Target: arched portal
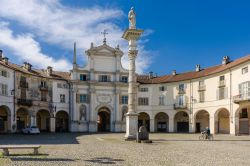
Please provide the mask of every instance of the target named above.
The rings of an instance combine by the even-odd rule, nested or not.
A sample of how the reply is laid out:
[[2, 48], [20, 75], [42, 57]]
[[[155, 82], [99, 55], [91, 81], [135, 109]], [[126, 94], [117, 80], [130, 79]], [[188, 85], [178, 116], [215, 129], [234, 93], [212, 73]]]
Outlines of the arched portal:
[[111, 118], [110, 115], [111, 114], [110, 110], [106, 107], [103, 107], [99, 109], [98, 112], [98, 121], [97, 119], [98, 127], [98, 132], [109, 132], [111, 130], [110, 125]]
[[155, 131], [160, 132], [168, 132], [169, 130], [169, 126], [168, 128], [169, 124], [169, 118], [167, 114], [163, 112], [159, 112], [161, 113], [156, 114], [155, 119]]
[[29, 111], [27, 109], [23, 108], [19, 108], [17, 111], [16, 116], [17, 116], [16, 121], [17, 119], [17, 132], [21, 132], [23, 128], [24, 128], [30, 125], [30, 120]]
[[149, 131], [150, 133], [150, 117], [147, 113], [143, 112], [141, 112], [140, 114], [139, 112], [138, 121], [138, 128], [139, 130], [140, 126], [145, 126], [148, 132]]
[[228, 110], [224, 108], [217, 110], [215, 114], [215, 133], [228, 134], [230, 133], [230, 120], [229, 118], [230, 114]]
[[6, 133], [11, 130], [11, 121], [10, 116], [11, 118], [10, 109], [6, 106], [0, 106], [0, 133]]
[[36, 117], [37, 125], [37, 126], [40, 130], [41, 131], [49, 132], [50, 130], [50, 115], [49, 111], [45, 110], [39, 110], [37, 113]]
[[183, 111], [181, 111], [175, 114], [174, 122], [174, 126], [175, 132], [184, 133], [190, 132], [189, 131], [189, 117], [187, 113]]
[[56, 114], [56, 132], [67, 132], [68, 130], [68, 122], [69, 118], [68, 117], [68, 113], [65, 111], [58, 111]]
[[195, 132], [198, 133], [205, 130], [207, 126], [208, 127], [210, 128], [209, 125], [209, 113], [205, 110], [201, 110], [197, 112], [195, 116]]

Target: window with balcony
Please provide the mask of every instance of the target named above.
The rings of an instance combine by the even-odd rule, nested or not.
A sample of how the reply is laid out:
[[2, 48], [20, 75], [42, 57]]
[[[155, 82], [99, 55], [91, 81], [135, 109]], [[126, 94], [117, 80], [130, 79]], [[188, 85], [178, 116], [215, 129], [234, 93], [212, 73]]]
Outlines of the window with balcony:
[[122, 76], [121, 78], [121, 82], [126, 83], [128, 83], [128, 77], [126, 76]]
[[106, 75], [99, 75], [99, 82], [110, 82], [110, 76]]
[[142, 87], [138, 90], [141, 92], [148, 92], [148, 88], [146, 87]]
[[65, 94], [60, 94], [60, 103], [65, 103]]
[[159, 99], [159, 105], [164, 105], [164, 96], [160, 96]]
[[41, 101], [47, 101], [47, 92], [45, 91], [41, 91]]
[[87, 81], [87, 75], [85, 74], [80, 74], [80, 81]]
[[239, 94], [241, 98], [250, 98], [250, 81], [246, 81], [248, 82], [244, 82], [240, 84], [239, 85]]
[[244, 74], [248, 73], [248, 66], [243, 68], [242, 69], [242, 74]]
[[8, 85], [6, 84], [0, 84], [0, 91], [1, 95], [7, 96], [8, 94]]
[[138, 98], [138, 105], [149, 105], [149, 101], [148, 98]]
[[122, 96], [121, 101], [122, 104], [128, 104], [128, 96]]

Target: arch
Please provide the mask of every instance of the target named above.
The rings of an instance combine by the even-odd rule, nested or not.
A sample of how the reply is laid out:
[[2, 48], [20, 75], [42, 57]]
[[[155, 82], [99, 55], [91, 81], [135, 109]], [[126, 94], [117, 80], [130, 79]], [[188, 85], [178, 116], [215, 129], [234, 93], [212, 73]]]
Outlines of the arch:
[[189, 132], [189, 117], [188, 113], [184, 111], [179, 111], [181, 112], [177, 112], [174, 117], [174, 128], [175, 132], [181, 133], [185, 133]]
[[1, 106], [0, 107], [0, 133], [6, 133], [10, 131], [11, 131], [11, 112], [8, 106], [3, 105]]
[[209, 112], [205, 110], [200, 110], [196, 112], [194, 118], [195, 116], [195, 132], [198, 133], [205, 130], [207, 128], [205, 127], [210, 127], [210, 122], [209, 124], [210, 117]]
[[31, 119], [29, 115], [29, 111], [27, 109], [23, 108], [19, 108], [17, 111], [16, 115], [17, 119], [16, 117], [17, 123], [17, 132], [21, 132], [23, 128], [24, 128], [30, 125], [30, 119]]
[[169, 130], [169, 117], [167, 113], [163, 112], [160, 112], [156, 114], [155, 117], [155, 131], [160, 132], [168, 132]]
[[150, 118], [149, 114], [148, 114], [145, 112], [140, 112], [138, 118], [138, 128], [139, 130], [140, 126], [145, 126], [148, 132], [149, 131], [150, 133]]
[[65, 111], [63, 110], [61, 110], [57, 112], [56, 115], [56, 123], [55, 128], [56, 126], [56, 132], [68, 132], [68, 128], [69, 122], [68, 113]]
[[36, 115], [36, 118], [37, 126], [40, 130], [41, 131], [49, 132], [50, 130], [50, 114], [48, 110], [42, 109], [43, 110], [39, 110]]
[[215, 113], [215, 133], [218, 134], [218, 133], [223, 134], [229, 134], [230, 132], [230, 112], [225, 108], [222, 108], [218, 109]]
[[101, 107], [100, 109], [99, 107], [98, 113], [98, 117], [97, 121], [98, 127], [98, 132], [107, 132], [111, 131], [111, 112], [109, 108], [107, 107]]

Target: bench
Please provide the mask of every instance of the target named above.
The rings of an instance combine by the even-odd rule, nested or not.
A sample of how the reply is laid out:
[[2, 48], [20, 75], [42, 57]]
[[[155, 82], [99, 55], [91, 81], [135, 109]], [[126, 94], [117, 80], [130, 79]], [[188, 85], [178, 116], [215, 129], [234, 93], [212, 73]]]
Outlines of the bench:
[[38, 153], [38, 149], [42, 146], [38, 145], [0, 145], [0, 149], [3, 149], [3, 152], [4, 156], [9, 156], [9, 149], [34, 149], [34, 154], [36, 155], [40, 154]]

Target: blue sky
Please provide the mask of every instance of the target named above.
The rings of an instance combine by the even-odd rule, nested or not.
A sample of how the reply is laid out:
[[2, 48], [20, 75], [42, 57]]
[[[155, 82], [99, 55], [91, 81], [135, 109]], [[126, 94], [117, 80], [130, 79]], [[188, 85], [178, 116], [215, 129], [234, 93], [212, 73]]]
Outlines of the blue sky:
[[0, 12], [0, 48], [4, 50], [5, 55], [9, 57], [12, 62], [19, 63], [26, 61], [30, 61], [36, 68], [45, 68], [48, 64], [59, 70], [67, 70], [71, 68], [73, 49], [73, 42], [77, 41], [78, 63], [82, 66], [86, 61], [84, 55], [84, 51], [89, 48], [91, 41], [98, 45], [102, 42], [101, 30], [108, 29], [109, 35], [107, 36], [108, 44], [114, 47], [115, 45], [120, 44], [125, 54], [123, 61], [124, 67], [128, 66], [126, 53], [127, 49], [127, 43], [120, 38], [124, 29], [128, 27], [127, 14], [131, 6], [134, 6], [137, 14], [137, 27], [147, 30], [144, 36], [139, 43], [139, 55], [137, 61], [137, 71], [141, 73], [146, 73], [150, 71], [155, 71], [158, 75], [169, 74], [174, 68], [179, 72], [194, 70], [196, 64], [201, 64], [202, 68], [221, 63], [222, 57], [227, 55], [234, 59], [244, 56], [250, 53], [250, 2], [240, 0], [236, 1], [224, 0], [217, 1], [213, 0], [206, 1], [192, 0], [187, 1], [183, 0], [176, 1], [164, 0], [153, 1], [149, 0], [76, 0], [72, 1], [60, 0], [46, 0], [42, 1], [34, 0], [27, 0], [24, 5], [17, 0], [0, 0], [3, 8]]

